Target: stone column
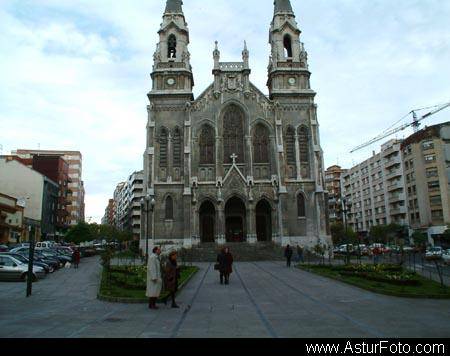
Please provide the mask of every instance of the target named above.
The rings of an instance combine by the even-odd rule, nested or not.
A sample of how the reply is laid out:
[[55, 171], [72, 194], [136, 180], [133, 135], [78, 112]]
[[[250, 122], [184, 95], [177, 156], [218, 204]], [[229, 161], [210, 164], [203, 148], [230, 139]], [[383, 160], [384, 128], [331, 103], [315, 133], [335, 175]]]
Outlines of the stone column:
[[224, 204], [222, 203], [218, 205], [216, 215], [217, 215], [216, 222], [216, 232], [217, 230], [216, 242], [217, 244], [222, 245], [226, 243], [225, 230], [225, 217]]
[[297, 176], [297, 180], [299, 180], [302, 178], [301, 175], [300, 157], [300, 153], [299, 140], [297, 133], [295, 135], [295, 150], [296, 162]]
[[249, 135], [245, 137], [246, 144], [246, 148], [245, 153], [246, 151], [248, 156], [244, 158], [246, 162], [246, 170], [245, 175], [248, 176], [252, 176], [253, 178], [253, 158], [252, 141], [252, 137], [253, 136]]
[[253, 203], [249, 203], [247, 210], [247, 242], [251, 244], [253, 244], [257, 243], [256, 224], [255, 210], [255, 206]]

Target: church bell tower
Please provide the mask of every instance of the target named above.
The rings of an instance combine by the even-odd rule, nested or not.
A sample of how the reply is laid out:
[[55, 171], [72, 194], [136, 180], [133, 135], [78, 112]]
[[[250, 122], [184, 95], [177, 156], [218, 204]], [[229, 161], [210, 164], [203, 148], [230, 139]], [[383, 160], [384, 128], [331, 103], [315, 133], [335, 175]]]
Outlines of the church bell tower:
[[153, 71], [151, 75], [153, 80], [153, 87], [149, 97], [153, 97], [161, 95], [168, 96], [168, 95], [185, 96], [188, 101], [193, 99], [192, 90], [194, 83], [191, 64], [190, 66], [190, 54], [188, 50], [189, 40], [189, 31], [182, 8], [183, 0], [167, 0], [167, 2], [163, 17], [163, 22], [158, 33], [160, 38], [154, 57]]
[[275, 99], [280, 96], [314, 96], [315, 94], [310, 88], [310, 73], [308, 67], [308, 62], [307, 53], [302, 42], [300, 40], [301, 31], [298, 27], [292, 7], [289, 0], [275, 0], [274, 5], [274, 16], [271, 24], [269, 42], [272, 50], [268, 70], [268, 86], [271, 99]]

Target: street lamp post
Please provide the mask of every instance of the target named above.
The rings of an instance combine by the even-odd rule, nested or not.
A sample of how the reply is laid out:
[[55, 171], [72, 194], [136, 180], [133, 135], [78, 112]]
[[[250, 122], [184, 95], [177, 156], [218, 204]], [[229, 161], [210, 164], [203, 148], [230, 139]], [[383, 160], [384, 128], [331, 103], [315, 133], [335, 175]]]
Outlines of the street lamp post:
[[[146, 241], [145, 258], [146, 264], [148, 261], [149, 252], [148, 254], [149, 247], [148, 249], [149, 239], [149, 235], [151, 232], [150, 224], [150, 220], [153, 216], [153, 213], [156, 202], [154, 198], [150, 195], [148, 194], [146, 197], [141, 199], [141, 208], [144, 213], [145, 211], [147, 221], [146, 228]], [[152, 213], [150, 218], [148, 215], [150, 211]], [[154, 237], [152, 236], [153, 241], [154, 241]]]

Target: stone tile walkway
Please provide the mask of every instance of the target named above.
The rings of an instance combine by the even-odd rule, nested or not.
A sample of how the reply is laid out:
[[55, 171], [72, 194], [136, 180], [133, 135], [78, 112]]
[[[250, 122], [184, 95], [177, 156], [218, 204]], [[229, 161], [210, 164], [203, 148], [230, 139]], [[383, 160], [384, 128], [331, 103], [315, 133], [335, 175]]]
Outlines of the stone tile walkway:
[[35, 285], [33, 298], [25, 299], [25, 283], [0, 283], [0, 337], [63, 337], [68, 338], [101, 337], [165, 338], [176, 337], [257, 337], [261, 338], [278, 337], [450, 337], [450, 300], [421, 300], [397, 298], [379, 295], [295, 269], [288, 269], [278, 262], [237, 263], [229, 286], [219, 285], [217, 273], [210, 264], [200, 264], [200, 271], [178, 297], [182, 309], [174, 310], [162, 305], [160, 310], [151, 312], [143, 305], [129, 305], [105, 303], [96, 299], [100, 270], [98, 258], [84, 259], [79, 270], [61, 270]]

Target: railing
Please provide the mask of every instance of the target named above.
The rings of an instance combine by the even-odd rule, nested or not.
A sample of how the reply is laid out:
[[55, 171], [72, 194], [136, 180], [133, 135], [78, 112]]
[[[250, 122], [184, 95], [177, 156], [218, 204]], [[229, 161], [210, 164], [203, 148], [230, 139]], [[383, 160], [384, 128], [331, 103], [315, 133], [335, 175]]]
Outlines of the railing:
[[224, 62], [219, 64], [221, 70], [224, 71], [242, 71], [244, 68], [244, 63], [240, 62]]

